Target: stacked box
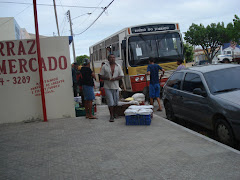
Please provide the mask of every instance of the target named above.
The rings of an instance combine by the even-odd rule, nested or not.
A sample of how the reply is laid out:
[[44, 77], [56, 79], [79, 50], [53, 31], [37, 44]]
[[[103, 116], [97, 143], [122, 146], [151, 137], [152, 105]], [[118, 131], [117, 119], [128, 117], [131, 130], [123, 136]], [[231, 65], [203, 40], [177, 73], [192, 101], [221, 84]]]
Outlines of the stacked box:
[[131, 115], [129, 116], [125, 116], [126, 120], [126, 125], [150, 125], [151, 123], [151, 115]]
[[153, 106], [149, 105], [142, 106], [132, 105], [133, 106], [129, 106], [128, 109], [126, 109], [124, 113], [125, 115], [126, 121], [126, 125], [150, 125], [151, 123], [152, 116], [153, 110], [152, 111]]

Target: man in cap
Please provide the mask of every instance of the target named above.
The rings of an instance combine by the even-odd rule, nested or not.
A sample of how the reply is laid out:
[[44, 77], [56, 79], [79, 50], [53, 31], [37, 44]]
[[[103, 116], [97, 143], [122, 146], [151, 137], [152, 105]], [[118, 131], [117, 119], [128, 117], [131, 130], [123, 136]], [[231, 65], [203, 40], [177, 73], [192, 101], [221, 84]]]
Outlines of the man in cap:
[[97, 119], [96, 117], [92, 115], [92, 102], [95, 98], [94, 91], [94, 83], [93, 79], [97, 80], [96, 79], [95, 74], [90, 68], [90, 60], [85, 58], [83, 61], [83, 66], [80, 71], [81, 75], [81, 82], [83, 90], [84, 97], [85, 103], [84, 102], [86, 113], [86, 118], [93, 119]]

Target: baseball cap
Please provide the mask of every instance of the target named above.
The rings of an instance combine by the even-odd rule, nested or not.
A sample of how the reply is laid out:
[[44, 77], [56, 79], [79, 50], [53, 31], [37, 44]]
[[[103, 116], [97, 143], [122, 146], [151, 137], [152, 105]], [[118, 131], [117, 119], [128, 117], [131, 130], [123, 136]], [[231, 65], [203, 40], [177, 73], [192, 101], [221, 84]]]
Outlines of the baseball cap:
[[90, 60], [86, 58], [83, 60], [83, 65], [86, 65], [90, 63]]

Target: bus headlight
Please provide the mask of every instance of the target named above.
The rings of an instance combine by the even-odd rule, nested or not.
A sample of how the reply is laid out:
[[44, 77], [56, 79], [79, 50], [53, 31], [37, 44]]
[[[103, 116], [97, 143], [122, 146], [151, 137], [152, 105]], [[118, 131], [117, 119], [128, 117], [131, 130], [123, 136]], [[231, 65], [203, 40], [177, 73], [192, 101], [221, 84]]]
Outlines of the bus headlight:
[[141, 79], [138, 77], [136, 77], [135, 80], [137, 82]]
[[144, 76], [141, 76], [140, 79], [142, 82], [144, 80]]

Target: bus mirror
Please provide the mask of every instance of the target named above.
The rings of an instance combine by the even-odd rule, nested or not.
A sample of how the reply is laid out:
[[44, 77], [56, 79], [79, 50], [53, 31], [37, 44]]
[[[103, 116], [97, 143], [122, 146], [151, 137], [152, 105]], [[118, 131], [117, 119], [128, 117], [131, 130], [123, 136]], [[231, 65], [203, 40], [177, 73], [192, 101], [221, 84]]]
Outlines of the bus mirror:
[[126, 49], [126, 40], [122, 40], [121, 48], [124, 49]]

